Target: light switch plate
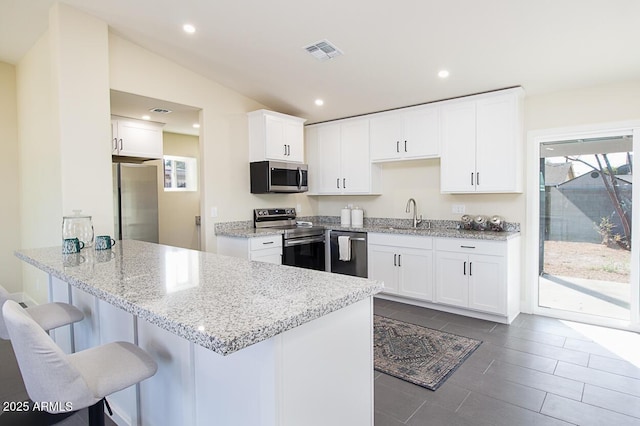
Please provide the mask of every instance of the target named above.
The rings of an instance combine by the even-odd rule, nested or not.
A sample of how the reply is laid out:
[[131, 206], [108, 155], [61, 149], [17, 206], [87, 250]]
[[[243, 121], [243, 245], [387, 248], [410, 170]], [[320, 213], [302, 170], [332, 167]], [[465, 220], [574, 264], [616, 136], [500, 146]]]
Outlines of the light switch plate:
[[214, 218], [218, 216], [218, 208], [216, 207], [212, 207], [211, 210], [211, 217]]
[[459, 214], [464, 214], [465, 212], [465, 205], [461, 204], [453, 204], [452, 207], [452, 213]]

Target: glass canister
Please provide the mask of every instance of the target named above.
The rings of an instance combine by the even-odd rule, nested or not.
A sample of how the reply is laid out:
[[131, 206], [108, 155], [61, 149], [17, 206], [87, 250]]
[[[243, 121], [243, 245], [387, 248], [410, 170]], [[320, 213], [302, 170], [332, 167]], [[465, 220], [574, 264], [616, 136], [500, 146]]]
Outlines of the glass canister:
[[94, 239], [94, 230], [91, 218], [91, 216], [85, 215], [82, 214], [81, 210], [74, 210], [74, 215], [70, 216], [64, 216], [62, 226], [62, 236], [63, 240], [69, 238], [77, 238], [84, 243], [85, 248], [93, 245]]

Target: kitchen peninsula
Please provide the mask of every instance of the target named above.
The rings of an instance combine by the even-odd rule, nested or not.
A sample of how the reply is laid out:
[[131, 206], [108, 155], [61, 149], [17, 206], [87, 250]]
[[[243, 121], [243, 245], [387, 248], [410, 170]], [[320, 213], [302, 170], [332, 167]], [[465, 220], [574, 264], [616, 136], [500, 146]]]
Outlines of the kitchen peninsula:
[[70, 302], [83, 310], [86, 319], [71, 328], [57, 330], [51, 335], [66, 352], [81, 350], [114, 340], [132, 341], [149, 352], [159, 364], [158, 373], [135, 388], [129, 388], [109, 398], [117, 424], [323, 425], [330, 424], [373, 425], [372, 296], [382, 289], [382, 282], [258, 262], [143, 242], [125, 240], [117, 243], [113, 250], [103, 252], [85, 248], [80, 254], [62, 256], [60, 247], [16, 251], [17, 257], [49, 274], [49, 300]]

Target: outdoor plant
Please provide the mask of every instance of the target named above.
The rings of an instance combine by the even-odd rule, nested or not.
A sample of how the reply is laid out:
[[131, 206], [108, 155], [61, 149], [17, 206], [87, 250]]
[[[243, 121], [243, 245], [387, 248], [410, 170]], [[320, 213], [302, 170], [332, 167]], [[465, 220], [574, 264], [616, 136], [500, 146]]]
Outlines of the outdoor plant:
[[606, 245], [611, 248], [620, 248], [629, 249], [626, 243], [625, 238], [618, 233], [614, 233], [615, 226], [608, 217], [602, 217], [599, 224], [594, 224], [595, 229], [599, 233], [602, 238], [602, 244]]

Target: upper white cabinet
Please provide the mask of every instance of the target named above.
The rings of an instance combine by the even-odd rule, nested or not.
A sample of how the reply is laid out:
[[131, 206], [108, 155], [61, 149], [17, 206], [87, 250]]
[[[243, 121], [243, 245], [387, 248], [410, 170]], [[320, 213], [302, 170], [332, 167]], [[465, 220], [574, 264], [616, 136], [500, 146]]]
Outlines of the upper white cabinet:
[[441, 191], [445, 193], [481, 193], [522, 192], [522, 176], [523, 172], [522, 153], [523, 136], [522, 117], [522, 102], [524, 93], [521, 87], [448, 101], [442, 105], [441, 116], [442, 143], [441, 148]]
[[112, 129], [112, 137], [111, 141], [112, 155], [132, 157], [137, 157], [153, 159], [160, 159], [163, 155], [163, 142], [162, 125], [158, 123], [113, 117], [111, 121]]
[[390, 161], [406, 159], [431, 158], [440, 156], [440, 108], [435, 105], [428, 105], [419, 107], [407, 108], [401, 110], [376, 114], [371, 117], [370, 124], [371, 161]]
[[262, 109], [248, 113], [249, 121], [249, 162], [269, 160], [304, 163], [304, 135], [303, 124], [305, 119]]
[[306, 135], [309, 169], [309, 193], [314, 194], [332, 195], [353, 194], [367, 194], [378, 193], [379, 189], [380, 171], [377, 166], [371, 164], [369, 154], [369, 120], [360, 118], [343, 120], [335, 122], [306, 127]]

